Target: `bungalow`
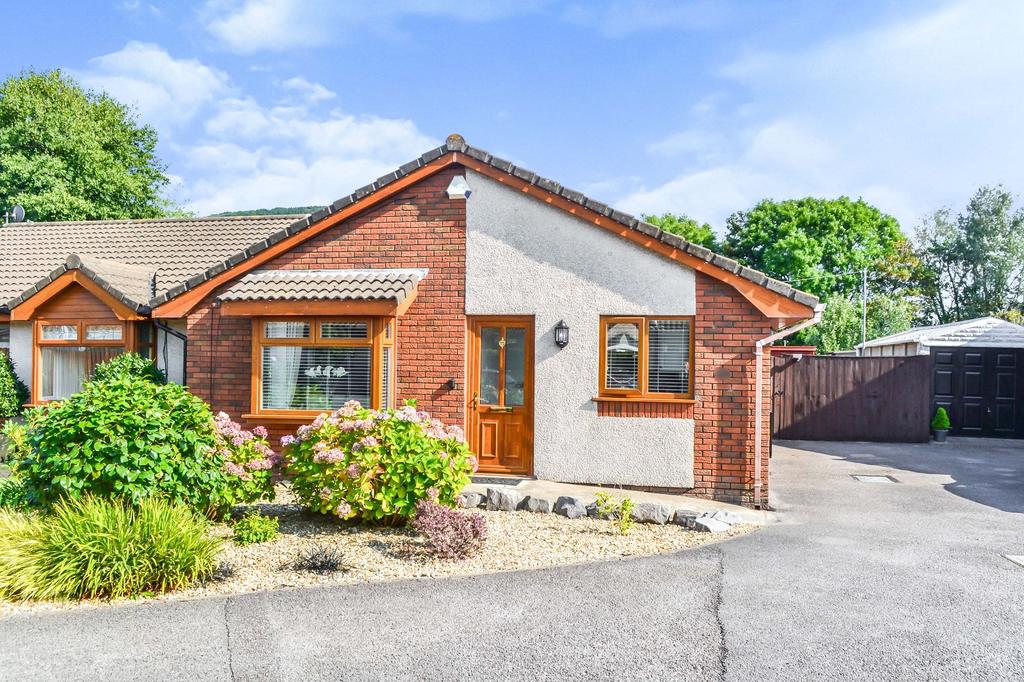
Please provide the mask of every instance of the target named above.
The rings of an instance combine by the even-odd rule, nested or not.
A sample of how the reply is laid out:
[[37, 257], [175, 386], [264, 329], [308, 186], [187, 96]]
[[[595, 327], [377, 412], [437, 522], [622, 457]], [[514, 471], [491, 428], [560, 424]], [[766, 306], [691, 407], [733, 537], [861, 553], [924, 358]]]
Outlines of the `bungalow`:
[[818, 319], [817, 299], [483, 151], [452, 134], [444, 144], [312, 215], [15, 224], [0, 229], [0, 332], [36, 404], [72, 395], [97, 363], [129, 348], [155, 358], [168, 375], [232, 417], [283, 434], [348, 400], [383, 408], [408, 399], [447, 422], [463, 425], [483, 473], [678, 491], [758, 505], [767, 499], [770, 379], [763, 347]]

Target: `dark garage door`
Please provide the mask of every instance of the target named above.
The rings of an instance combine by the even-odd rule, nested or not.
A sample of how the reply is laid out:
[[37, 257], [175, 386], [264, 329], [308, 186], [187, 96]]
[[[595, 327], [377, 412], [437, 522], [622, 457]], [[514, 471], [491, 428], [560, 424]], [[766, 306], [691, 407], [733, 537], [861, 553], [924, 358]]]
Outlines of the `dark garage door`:
[[951, 419], [951, 435], [1015, 438], [1024, 438], [1024, 349], [973, 348], [967, 349], [943, 349], [933, 348], [931, 352], [932, 368], [933, 414], [936, 408], [945, 407]]

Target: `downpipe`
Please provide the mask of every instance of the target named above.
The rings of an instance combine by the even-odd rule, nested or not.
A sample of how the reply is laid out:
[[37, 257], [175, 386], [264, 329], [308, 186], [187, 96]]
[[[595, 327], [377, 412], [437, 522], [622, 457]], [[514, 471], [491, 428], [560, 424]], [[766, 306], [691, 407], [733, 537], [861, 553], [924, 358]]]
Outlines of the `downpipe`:
[[825, 308], [824, 304], [819, 303], [814, 309], [814, 313], [812, 317], [784, 328], [755, 342], [755, 431], [754, 454], [754, 503], [756, 509], [762, 509], [762, 480], [761, 471], [762, 467], [763, 409], [763, 351], [764, 347], [804, 329], [818, 323]]

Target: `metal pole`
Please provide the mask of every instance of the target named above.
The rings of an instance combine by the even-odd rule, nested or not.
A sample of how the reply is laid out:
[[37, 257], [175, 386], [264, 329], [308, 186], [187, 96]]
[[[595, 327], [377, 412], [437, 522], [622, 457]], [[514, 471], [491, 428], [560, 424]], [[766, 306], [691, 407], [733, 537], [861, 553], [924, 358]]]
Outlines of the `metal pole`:
[[862, 289], [862, 321], [861, 330], [862, 342], [859, 355], [863, 355], [865, 350], [864, 345], [866, 342], [866, 316], [867, 294], [867, 267], [863, 268]]

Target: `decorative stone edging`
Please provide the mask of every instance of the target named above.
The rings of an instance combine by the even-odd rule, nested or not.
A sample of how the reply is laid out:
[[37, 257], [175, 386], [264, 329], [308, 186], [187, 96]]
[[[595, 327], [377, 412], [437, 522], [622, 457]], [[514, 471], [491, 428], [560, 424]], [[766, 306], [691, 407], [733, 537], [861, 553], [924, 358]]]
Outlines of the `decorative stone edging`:
[[[489, 511], [526, 511], [536, 513], [554, 513], [571, 519], [584, 518], [596, 518], [598, 514], [596, 503], [585, 504], [582, 498], [571, 496], [560, 496], [553, 502], [547, 498], [531, 495], [524, 496], [514, 489], [505, 487], [487, 487], [486, 494], [472, 493], [461, 493], [457, 499], [461, 508], [483, 508]], [[637, 502], [631, 514], [635, 522], [661, 525], [672, 523], [690, 530], [712, 533], [727, 532], [734, 524], [741, 523], [741, 518], [732, 511], [720, 510], [710, 513], [701, 513], [683, 508], [674, 509], [660, 502]]]

